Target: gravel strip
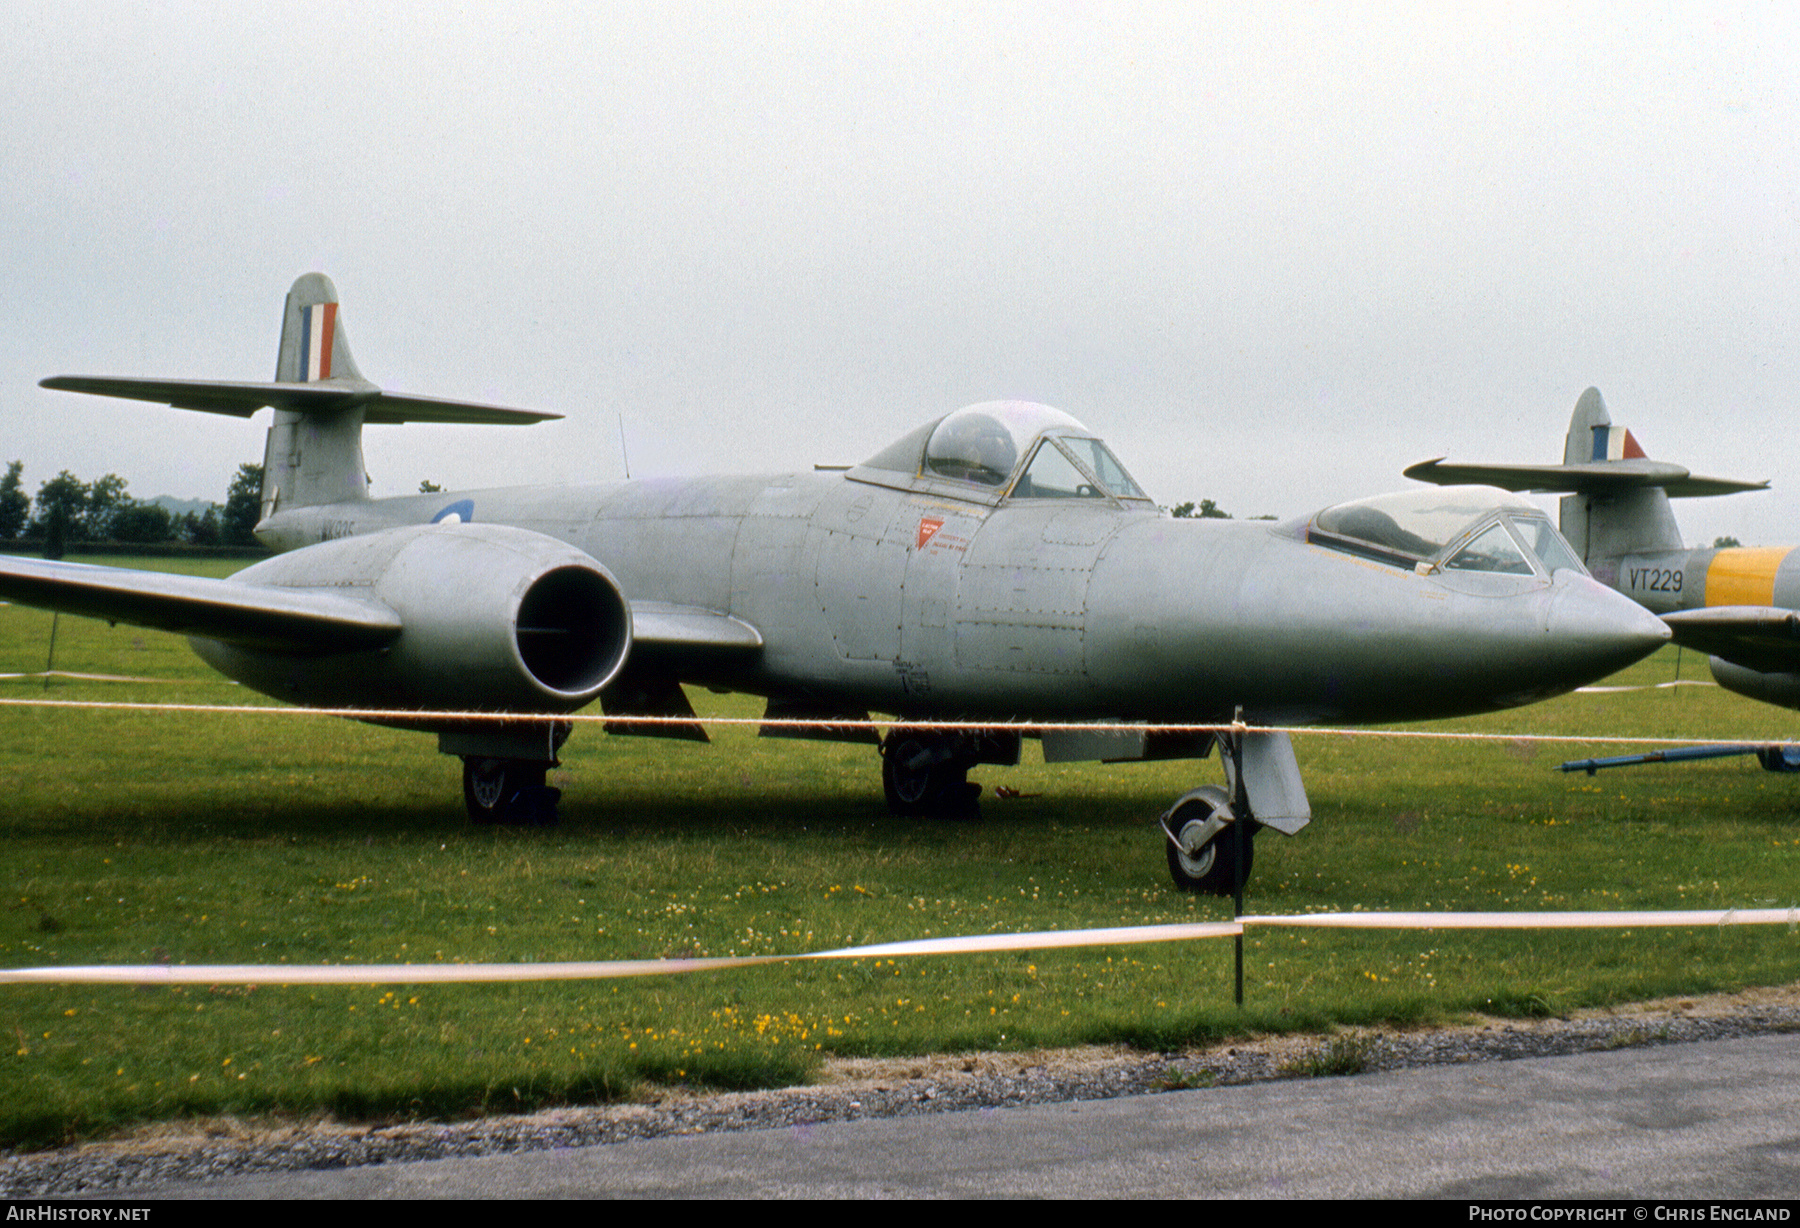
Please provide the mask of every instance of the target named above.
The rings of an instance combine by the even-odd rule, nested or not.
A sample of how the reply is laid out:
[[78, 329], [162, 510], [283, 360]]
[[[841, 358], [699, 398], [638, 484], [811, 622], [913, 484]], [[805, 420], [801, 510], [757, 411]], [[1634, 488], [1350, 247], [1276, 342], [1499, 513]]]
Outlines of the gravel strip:
[[830, 1063], [820, 1085], [776, 1091], [699, 1096], [673, 1088], [651, 1103], [565, 1109], [463, 1122], [348, 1126], [326, 1120], [276, 1124], [223, 1119], [140, 1132], [128, 1138], [0, 1159], [0, 1196], [97, 1195], [119, 1189], [256, 1172], [319, 1169], [619, 1143], [637, 1139], [720, 1130], [767, 1129], [872, 1118], [1110, 1098], [1193, 1087], [1226, 1086], [1276, 1078], [1386, 1071], [1434, 1065], [1552, 1056], [1632, 1045], [1671, 1044], [1800, 1030], [1800, 985], [1710, 998], [1670, 1000], [1574, 1017], [1536, 1021], [1487, 1020], [1472, 1026], [1402, 1032], [1352, 1029], [1327, 1037], [1280, 1037], [1176, 1054], [1149, 1055], [1122, 1049], [1086, 1049]]

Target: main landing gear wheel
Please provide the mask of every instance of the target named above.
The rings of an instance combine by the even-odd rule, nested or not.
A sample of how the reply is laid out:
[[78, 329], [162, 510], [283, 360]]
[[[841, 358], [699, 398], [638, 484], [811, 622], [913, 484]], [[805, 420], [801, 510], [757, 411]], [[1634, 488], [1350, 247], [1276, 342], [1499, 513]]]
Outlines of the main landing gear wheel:
[[[1219, 786], [1204, 786], [1181, 800], [1165, 818], [1167, 861], [1176, 888], [1189, 893], [1233, 896], [1237, 885], [1237, 834], [1233, 829], [1236, 825], [1228, 794]], [[1243, 829], [1243, 879], [1247, 882], [1253, 862], [1255, 825], [1250, 824]], [[1208, 839], [1208, 827], [1217, 828]]]
[[483, 825], [496, 823], [515, 826], [553, 826], [557, 821], [557, 807], [562, 791], [545, 783], [549, 763], [469, 756], [464, 758], [463, 780], [465, 804], [472, 822]]
[[890, 812], [900, 816], [938, 815], [948, 817], [979, 818], [979, 786], [965, 780], [972, 760], [963, 757], [956, 735], [902, 731], [888, 734], [881, 747], [884, 792]]

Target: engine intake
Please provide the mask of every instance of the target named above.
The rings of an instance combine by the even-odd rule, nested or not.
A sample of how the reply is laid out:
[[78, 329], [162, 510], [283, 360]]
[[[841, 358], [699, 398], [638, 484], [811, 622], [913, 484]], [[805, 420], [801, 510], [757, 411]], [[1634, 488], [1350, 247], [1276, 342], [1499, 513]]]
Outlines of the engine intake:
[[522, 664], [541, 685], [560, 694], [595, 694], [622, 665], [629, 636], [629, 613], [615, 582], [595, 564], [591, 568], [577, 565], [563, 566], [534, 580], [520, 601], [513, 632]]

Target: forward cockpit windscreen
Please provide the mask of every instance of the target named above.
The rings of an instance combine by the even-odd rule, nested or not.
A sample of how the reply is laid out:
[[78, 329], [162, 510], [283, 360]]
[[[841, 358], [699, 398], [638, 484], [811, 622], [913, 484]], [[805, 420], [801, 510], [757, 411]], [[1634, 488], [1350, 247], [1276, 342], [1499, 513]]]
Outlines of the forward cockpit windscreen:
[[1538, 508], [1517, 496], [1493, 487], [1466, 486], [1401, 492], [1340, 504], [1317, 514], [1306, 528], [1307, 539], [1316, 544], [1404, 567], [1526, 575], [1551, 575], [1562, 569], [1587, 574], [1571, 548]]
[[[1077, 462], [1098, 478], [1103, 487], [1121, 499], [1149, 500], [1101, 441], [1091, 437], [1058, 437], [1053, 441], [1056, 445], [1073, 456]], [[1047, 440], [1044, 446], [1048, 447], [1051, 441]]]

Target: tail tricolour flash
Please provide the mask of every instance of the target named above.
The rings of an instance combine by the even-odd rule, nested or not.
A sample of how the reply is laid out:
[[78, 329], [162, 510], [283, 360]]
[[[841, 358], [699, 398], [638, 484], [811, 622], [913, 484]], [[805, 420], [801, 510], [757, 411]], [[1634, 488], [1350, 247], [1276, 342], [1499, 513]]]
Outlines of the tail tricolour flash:
[[1612, 426], [1599, 390], [1590, 387], [1579, 398], [1574, 410], [1565, 447], [1565, 465], [1633, 459], [1647, 459], [1646, 454], [1628, 429]]
[[360, 382], [362, 378], [353, 360], [340, 321], [338, 296], [334, 284], [324, 274], [310, 273], [298, 278], [287, 295], [276, 380], [283, 383], [310, 383], [323, 381]]

